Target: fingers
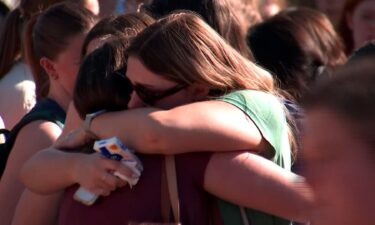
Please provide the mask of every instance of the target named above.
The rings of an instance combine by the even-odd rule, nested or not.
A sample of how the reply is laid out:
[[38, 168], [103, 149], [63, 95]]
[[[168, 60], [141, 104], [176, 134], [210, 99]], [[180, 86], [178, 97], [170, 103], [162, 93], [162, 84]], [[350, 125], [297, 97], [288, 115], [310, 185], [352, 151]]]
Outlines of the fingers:
[[[105, 164], [106, 169], [114, 173], [111, 173], [125, 182], [128, 179], [124, 179], [125, 177], [129, 178], [133, 178], [141, 176], [139, 171], [136, 171], [139, 173], [135, 173], [135, 171], [130, 168], [119, 161], [110, 160], [106, 159], [106, 166]], [[120, 185], [122, 184], [124, 183], [120, 183]]]
[[126, 186], [127, 184], [126, 180], [117, 175], [120, 174], [125, 176], [132, 177], [133, 175], [132, 170], [122, 164], [121, 162], [112, 160], [101, 156], [98, 160], [99, 160], [102, 168], [101, 176], [103, 184], [102, 182], [101, 188], [112, 191], [118, 188]]
[[121, 185], [121, 180], [112, 174], [108, 172], [105, 172], [102, 177], [103, 183], [102, 188], [108, 191], [113, 191]]
[[98, 195], [106, 196], [118, 188], [125, 187], [128, 183], [129, 180], [132, 185], [132, 178], [136, 177], [139, 178], [140, 174], [136, 174], [129, 168], [121, 163], [121, 162], [106, 158], [99, 153], [92, 154], [82, 154], [83, 160], [78, 163], [79, 165], [76, 170], [78, 175], [76, 181], [82, 186], [86, 188], [92, 192]]

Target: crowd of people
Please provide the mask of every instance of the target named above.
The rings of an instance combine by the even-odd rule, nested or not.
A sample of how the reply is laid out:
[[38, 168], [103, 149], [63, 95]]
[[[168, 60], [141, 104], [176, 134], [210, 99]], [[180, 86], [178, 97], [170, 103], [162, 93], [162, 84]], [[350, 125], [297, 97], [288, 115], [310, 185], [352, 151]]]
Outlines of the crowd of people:
[[[332, 225], [371, 224], [374, 219], [375, 195], [371, 194], [375, 184], [375, 164], [373, 140], [375, 81], [375, 0], [347, 0], [337, 5], [321, 0], [314, 2], [316, 9], [299, 5], [295, 1], [237, 0], [138, 0], [116, 1], [78, 0], [20, 0], [19, 5], [9, 11], [4, 10], [0, 38], [0, 162], [0, 222], [5, 225], [182, 224], [268, 225], [301, 224]], [[94, 141], [116, 137], [138, 157], [143, 169], [137, 173], [126, 163], [108, 158], [93, 150]], [[77, 200], [77, 192], [81, 187], [100, 198], [88, 206]], [[134, 185], [127, 182], [135, 178], [140, 180]]]

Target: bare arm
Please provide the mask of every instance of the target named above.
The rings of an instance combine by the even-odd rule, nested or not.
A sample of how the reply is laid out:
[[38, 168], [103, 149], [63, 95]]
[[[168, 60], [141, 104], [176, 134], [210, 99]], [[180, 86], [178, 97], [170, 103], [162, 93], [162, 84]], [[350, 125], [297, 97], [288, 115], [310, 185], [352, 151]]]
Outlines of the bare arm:
[[207, 191], [216, 196], [223, 199], [236, 204], [255, 209], [295, 221], [304, 222], [308, 221], [308, 214], [311, 210], [313, 198], [310, 189], [303, 178], [281, 168], [270, 161], [251, 153], [244, 152], [242, 153], [233, 152], [229, 153], [218, 153], [213, 155], [206, 169], [204, 182], [204, 186]]
[[4, 224], [10, 224], [17, 203], [20, 196], [24, 189], [23, 184], [18, 179], [20, 169], [24, 163], [26, 161], [34, 154], [39, 151], [39, 150], [51, 145], [61, 133], [61, 129], [55, 124], [51, 122], [35, 121], [22, 128], [18, 135], [9, 157], [7, 163], [4, 173], [1, 179], [0, 188], [0, 221]]
[[62, 193], [56, 193], [52, 195], [39, 195], [25, 189], [18, 203], [12, 223], [12, 225], [57, 225], [58, 214]]
[[20, 178], [27, 188], [36, 193], [43, 194], [52, 194], [72, 185], [77, 183], [94, 193], [100, 195], [105, 195], [119, 187], [123, 187], [125, 182], [114, 176], [108, 173], [108, 171], [117, 171], [126, 176], [132, 176], [131, 172], [128, 168], [117, 161], [108, 159], [102, 156], [98, 153], [90, 154], [63, 152], [50, 147], [41, 151], [34, 155], [31, 159], [27, 161], [21, 169]]
[[[117, 136], [129, 147], [143, 153], [151, 153], [174, 154], [198, 151], [205, 149], [209, 151], [230, 151], [242, 149], [251, 149], [257, 151], [265, 149], [266, 142], [262, 137], [258, 129], [253, 122], [241, 110], [230, 104], [220, 101], [205, 101], [181, 106], [168, 110], [162, 110], [151, 108], [142, 108], [108, 113], [99, 116], [92, 121], [91, 127], [91, 131], [100, 138], [107, 138], [113, 136]], [[71, 147], [75, 147], [80, 145], [85, 141], [82, 133], [81, 137], [72, 142], [60, 142], [58, 146]]]

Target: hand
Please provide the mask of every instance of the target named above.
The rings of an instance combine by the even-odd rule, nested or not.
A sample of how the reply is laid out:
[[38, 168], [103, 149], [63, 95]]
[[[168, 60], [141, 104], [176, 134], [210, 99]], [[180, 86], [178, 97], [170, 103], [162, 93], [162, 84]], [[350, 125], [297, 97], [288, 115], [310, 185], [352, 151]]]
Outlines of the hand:
[[81, 126], [71, 131], [65, 135], [61, 135], [56, 141], [53, 146], [54, 147], [58, 149], [76, 149], [86, 145], [88, 143], [93, 140], [84, 130]]
[[118, 188], [123, 187], [128, 183], [125, 181], [114, 175], [115, 172], [127, 177], [139, 176], [139, 174], [135, 174], [128, 168], [120, 162], [106, 158], [99, 153], [95, 153], [91, 154], [82, 154], [79, 160], [77, 160], [73, 169], [74, 173], [74, 181], [89, 191], [95, 194], [104, 196], [108, 195], [113, 191]]

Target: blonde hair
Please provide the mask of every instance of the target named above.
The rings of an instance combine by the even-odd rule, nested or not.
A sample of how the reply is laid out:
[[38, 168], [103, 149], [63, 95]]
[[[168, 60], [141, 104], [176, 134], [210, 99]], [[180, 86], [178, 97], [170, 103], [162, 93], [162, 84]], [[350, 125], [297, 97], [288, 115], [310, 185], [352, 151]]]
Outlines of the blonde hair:
[[190, 12], [184, 11], [180, 11], [172, 14], [159, 20], [155, 23], [146, 29], [135, 38], [128, 50], [130, 56], [135, 56], [151, 71], [164, 77], [164, 78], [178, 83], [187, 84], [197, 83], [205, 85], [216, 95], [224, 94], [235, 90], [248, 89], [258, 90], [268, 92], [274, 92], [274, 82], [270, 73], [248, 60], [234, 49], [215, 31], [198, 16]]

